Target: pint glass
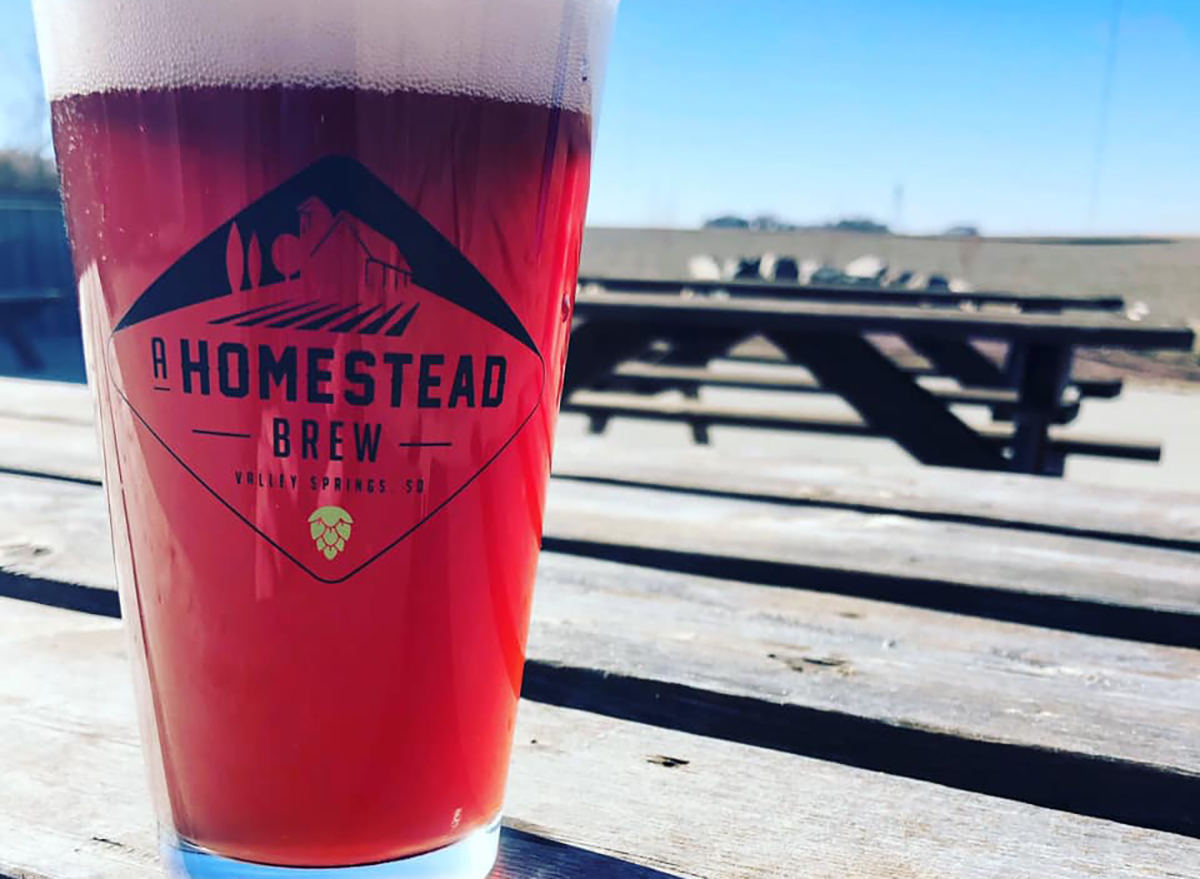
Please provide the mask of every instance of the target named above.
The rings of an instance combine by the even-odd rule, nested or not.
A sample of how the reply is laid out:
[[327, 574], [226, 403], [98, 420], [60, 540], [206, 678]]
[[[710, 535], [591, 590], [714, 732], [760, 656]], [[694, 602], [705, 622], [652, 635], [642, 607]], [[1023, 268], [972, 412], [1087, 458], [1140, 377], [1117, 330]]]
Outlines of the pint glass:
[[122, 604], [137, 667], [143, 735], [170, 872], [189, 877], [483, 877], [495, 857], [588, 189], [595, 106], [616, 0], [34, 0], [100, 432]]

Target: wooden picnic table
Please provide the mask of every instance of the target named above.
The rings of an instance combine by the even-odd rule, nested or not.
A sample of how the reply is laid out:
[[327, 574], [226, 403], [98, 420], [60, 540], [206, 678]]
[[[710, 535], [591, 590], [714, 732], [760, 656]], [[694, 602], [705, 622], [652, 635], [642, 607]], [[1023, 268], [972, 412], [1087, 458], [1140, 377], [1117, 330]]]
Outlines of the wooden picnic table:
[[1127, 305], [1121, 296], [1064, 296], [996, 291], [954, 291], [943, 289], [898, 289], [865, 284], [805, 284], [758, 280], [717, 280], [636, 278], [584, 275], [578, 279], [582, 288], [598, 288], [608, 292], [663, 294], [677, 294], [687, 291], [695, 293], [716, 293], [731, 297], [773, 298], [817, 302], [846, 302], [935, 306], [1005, 306], [1028, 313], [1073, 310], [1120, 311]]
[[[592, 440], [557, 450], [497, 877], [708, 877], [712, 879], [755, 877], [1200, 877], [1200, 498], [1077, 485], [1017, 475], [928, 469], [894, 472], [759, 458], [725, 459], [708, 450], [626, 450]], [[160, 875], [117, 598], [88, 397], [82, 387], [0, 380], [0, 876], [18, 879], [147, 879]]]
[[[709, 424], [733, 424], [890, 437], [923, 464], [1061, 476], [1066, 455], [1079, 452], [1156, 461], [1157, 446], [1089, 438], [1075, 446], [1052, 434], [1052, 426], [1071, 420], [1078, 411], [1078, 392], [1069, 397], [1072, 361], [1076, 347], [1114, 346], [1131, 350], [1190, 349], [1195, 337], [1188, 327], [1133, 319], [1101, 309], [1076, 313], [1040, 308], [1014, 311], [970, 310], [912, 302], [857, 301], [849, 291], [840, 302], [794, 298], [685, 296], [656, 292], [617, 292], [585, 287], [576, 299], [571, 355], [565, 377], [564, 410], [588, 413], [598, 431], [611, 417], [659, 417], [690, 422], [702, 442]], [[853, 424], [707, 406], [694, 400], [664, 405], [628, 393], [615, 398], [576, 393], [623, 383], [621, 364], [644, 356], [651, 345], [666, 341], [669, 350], [658, 366], [705, 367], [751, 337], [764, 337], [792, 362], [809, 370], [822, 390], [838, 395], [861, 416]], [[995, 416], [1012, 422], [1011, 429], [981, 430], [964, 423], [949, 407], [964, 400], [926, 387], [867, 338], [877, 333], [894, 334], [963, 386], [1010, 391], [1015, 397], [992, 405]], [[1008, 345], [1007, 365], [1002, 369], [975, 347], [975, 340], [996, 340]], [[642, 376], [638, 386], [695, 388], [695, 380]], [[893, 292], [865, 289], [867, 296]]]

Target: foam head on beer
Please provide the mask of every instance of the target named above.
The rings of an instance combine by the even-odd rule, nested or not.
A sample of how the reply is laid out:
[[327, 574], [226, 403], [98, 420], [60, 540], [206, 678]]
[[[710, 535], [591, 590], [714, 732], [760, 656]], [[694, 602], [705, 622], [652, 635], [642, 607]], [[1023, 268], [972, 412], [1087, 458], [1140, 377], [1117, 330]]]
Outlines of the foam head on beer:
[[41, 0], [35, 7], [46, 93], [51, 100], [108, 91], [232, 85], [247, 87], [278, 85], [417, 91], [553, 106], [586, 113], [592, 110], [593, 84], [599, 82], [617, 0], [407, 0], [345, 0], [335, 3], [298, 3], [293, 0], [189, 0], [136, 4], [89, 0]]

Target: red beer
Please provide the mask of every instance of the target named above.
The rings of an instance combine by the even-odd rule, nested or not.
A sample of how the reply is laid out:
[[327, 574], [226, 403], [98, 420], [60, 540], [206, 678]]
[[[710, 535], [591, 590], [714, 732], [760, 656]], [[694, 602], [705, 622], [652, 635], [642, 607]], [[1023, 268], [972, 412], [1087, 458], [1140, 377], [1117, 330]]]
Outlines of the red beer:
[[123, 606], [148, 683], [143, 723], [171, 823], [182, 842], [234, 859], [277, 865], [340, 866], [391, 861], [446, 846], [493, 823], [501, 807], [521, 679], [531, 596], [588, 187], [593, 124], [587, 107], [425, 89], [279, 84], [124, 87], [52, 94], [54, 134], [83, 307], [90, 374], [97, 396]]

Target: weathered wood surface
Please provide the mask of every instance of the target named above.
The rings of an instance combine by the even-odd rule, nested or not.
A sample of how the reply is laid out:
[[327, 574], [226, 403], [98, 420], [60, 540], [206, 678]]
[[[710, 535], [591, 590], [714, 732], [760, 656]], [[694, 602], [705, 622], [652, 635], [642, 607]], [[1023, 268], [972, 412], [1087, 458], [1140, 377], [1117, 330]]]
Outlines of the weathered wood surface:
[[1071, 346], [1111, 346], [1135, 349], [1191, 349], [1195, 334], [1183, 325], [1149, 321], [1135, 322], [1120, 315], [1099, 313], [1077, 314], [1021, 314], [959, 311], [952, 309], [755, 299], [682, 298], [676, 295], [623, 293], [594, 293], [584, 291], [576, 299], [575, 314], [582, 318], [610, 323], [646, 324], [743, 329], [754, 332], [765, 330], [804, 330], [852, 333], [894, 332], [902, 335], [914, 333], [943, 338], [980, 338]]
[[[635, 562], [787, 586], [832, 591], [1045, 624], [1188, 646], [1200, 644], [1200, 581], [1194, 554], [998, 527], [982, 532], [971, 524], [874, 514], [855, 510], [780, 505], [726, 497], [709, 497], [682, 504], [672, 494], [621, 485], [590, 485], [557, 479], [552, 485], [547, 527], [548, 545]], [[29, 442], [30, 421], [0, 418], [0, 469], [98, 481], [100, 474], [91, 427], [59, 422], [37, 423], [35, 443]], [[1145, 612], [1107, 620], [1104, 605]], [[1029, 607], [1020, 597], [1031, 595], [1060, 600]], [[1089, 614], [1103, 617], [1092, 626]]]
[[639, 556], [637, 548], [670, 550], [692, 572], [721, 571], [733, 578], [800, 588], [829, 589], [838, 572], [880, 576], [878, 598], [887, 598], [887, 578], [894, 578], [895, 600], [909, 603], [905, 578], [971, 590], [1005, 590], [1015, 601], [1021, 595], [1073, 600], [1082, 616], [1089, 604], [1187, 615], [1195, 639], [1200, 643], [1200, 568], [1194, 553], [1117, 544], [1096, 540], [837, 510], [782, 506], [729, 498], [681, 499], [656, 490], [558, 481], [551, 486], [546, 533], [557, 541], [572, 541], [572, 551], [583, 552], [586, 544], [628, 547], [621, 560], [649, 563], [650, 555]]
[[[597, 670], [614, 677], [595, 687], [607, 693], [594, 710], [640, 712], [636, 681], [661, 684], [653, 697], [664, 704], [685, 699], [723, 712], [770, 747], [1006, 795], [1146, 824], [1177, 827], [1169, 799], [1174, 782], [1133, 767], [1116, 772], [1108, 760], [1197, 774], [1190, 788], [1200, 797], [1200, 657], [1193, 651], [1082, 636], [852, 598], [675, 574], [547, 552], [541, 566], [529, 654], [535, 665], [532, 697], [560, 701], [577, 669]], [[10, 524], [0, 539], [0, 593], [115, 615], [114, 581], [102, 495], [98, 488], [41, 479], [0, 476], [0, 520]], [[772, 706], [808, 712], [791, 720], [799, 726], [773, 731], [756, 713], [759, 706], [730, 703], [725, 697], [764, 700]], [[942, 734], [982, 743], [1002, 743], [1040, 750], [1039, 755], [984, 749], [953, 755]], [[1048, 777], [1022, 789], [1005, 787], [1004, 774], [1032, 764], [1070, 784], [1053, 785]], [[1158, 801], [1136, 809], [1131, 784], [1149, 784], [1161, 794]], [[1121, 787], [1128, 811], [1103, 800]], [[1104, 759], [1050, 758], [1050, 750]], [[1086, 791], [1090, 802], [1057, 799]], [[986, 764], [983, 776], [963, 761]]]
[[[496, 876], [699, 877], [992, 877], [996, 875], [1178, 877], [1200, 872], [1200, 843], [1181, 837], [1038, 808], [767, 750], [526, 701], [522, 708], [506, 810], [510, 824], [526, 832], [505, 837], [506, 864]], [[148, 879], [156, 875], [151, 818], [137, 743], [123, 636], [115, 621], [0, 599], [0, 668], [20, 667], [21, 674], [0, 674], [0, 772], [6, 783], [0, 812], [0, 874], [21, 879]], [[562, 843], [555, 850], [540, 840]]]
[[706, 449], [669, 450], [631, 449], [597, 440], [558, 443], [555, 453], [555, 472], [558, 477], [668, 488], [699, 496], [724, 495], [799, 505], [875, 513], [1097, 537], [1107, 540], [1200, 550], [1200, 496], [1185, 493], [1147, 492], [1069, 482], [1048, 483], [1040, 477], [1011, 474], [982, 474], [954, 469], [926, 468], [874, 469], [770, 457], [739, 456], [734, 458]]
[[[726, 481], [688, 460], [613, 462], [617, 475], [567, 446], [552, 488], [547, 545], [577, 553], [542, 557], [501, 877], [807, 876], [1200, 875], [1200, 844], [1160, 829], [1200, 837], [1200, 673], [1196, 651], [1000, 622], [988, 616], [1091, 632], [1133, 618], [1125, 637], [1180, 644], [1199, 634], [1195, 501], [1171, 521], [1144, 523], [1143, 546], [1102, 538], [1116, 529], [1101, 491], [1020, 478], [924, 473], [881, 482], [835, 470], [742, 462]], [[0, 875], [29, 879], [157, 876], [118, 631], [106, 528], [85, 391], [59, 388], [58, 397], [26, 388], [15, 417], [0, 421], [0, 469], [56, 474], [73, 481], [0, 475], [0, 593], [87, 609], [96, 617], [0, 598], [0, 667], [21, 670], [0, 676], [0, 776], [20, 807], [0, 806]], [[904, 491], [921, 496], [926, 478], [943, 488], [913, 510], [903, 511]], [[1152, 497], [1113, 492], [1131, 517]], [[589, 554], [682, 571], [652, 570], [590, 559]], [[636, 487], [641, 479], [678, 484], [672, 492]], [[1065, 498], [1047, 513], [1045, 497]]]
[[93, 421], [93, 411], [91, 394], [87, 386], [75, 383], [11, 378], [0, 378], [0, 416], [13, 419], [26, 419], [91, 425]]
[[[622, 547], [621, 559], [656, 566], [689, 565], [692, 572], [720, 572], [731, 578], [820, 590], [866, 590], [854, 594], [920, 604], [910, 582], [890, 582], [887, 578], [915, 578], [925, 590], [963, 592], [967, 605], [932, 604], [945, 610], [969, 609], [970, 602], [987, 599], [983, 590], [1002, 590], [1006, 596], [1037, 595], [1104, 605], [1189, 616], [1156, 620], [1177, 633], [1166, 643], [1200, 645], [1200, 571], [1194, 554], [998, 527], [982, 531], [970, 524], [875, 514], [853, 510], [779, 505], [727, 497], [694, 498], [685, 503], [670, 493], [630, 486], [587, 484], [562, 479], [552, 482], [546, 530], [548, 546], [612, 556], [604, 547]], [[99, 482], [101, 473], [90, 426], [49, 422], [38, 426], [36, 444], [29, 443], [29, 422], [0, 419], [0, 469]], [[637, 556], [636, 549], [669, 549], [672, 557]], [[1090, 610], [1082, 604], [1056, 611], [1072, 616]], [[845, 582], [845, 574], [875, 575], [862, 583]], [[1125, 636], [1122, 630], [1082, 630]], [[1040, 620], [1009, 616], [1005, 618], [1036, 623]]]
[[[973, 522], [977, 524], [1010, 523], [1120, 540], [1130, 538], [1200, 549], [1200, 498], [1193, 494], [1157, 492], [1151, 493], [1069, 483], [1047, 486], [1044, 480], [1018, 475], [978, 474], [962, 470], [916, 469], [875, 470], [780, 459], [740, 456], [732, 460], [707, 450], [627, 450], [610, 443], [576, 442], [558, 444], [555, 457], [555, 473], [568, 476], [629, 481], [707, 493], [724, 492], [789, 502]], [[93, 430], [91, 395], [85, 386], [67, 383], [0, 379], [0, 469], [20, 469], [98, 481], [101, 475]], [[28, 420], [73, 423], [86, 428], [78, 431], [44, 429]]]
[[102, 477], [102, 468], [95, 428], [89, 423], [72, 423], [65, 421], [42, 421], [25, 418], [15, 418], [0, 414], [0, 472], [37, 473], [67, 479], [99, 483]]

